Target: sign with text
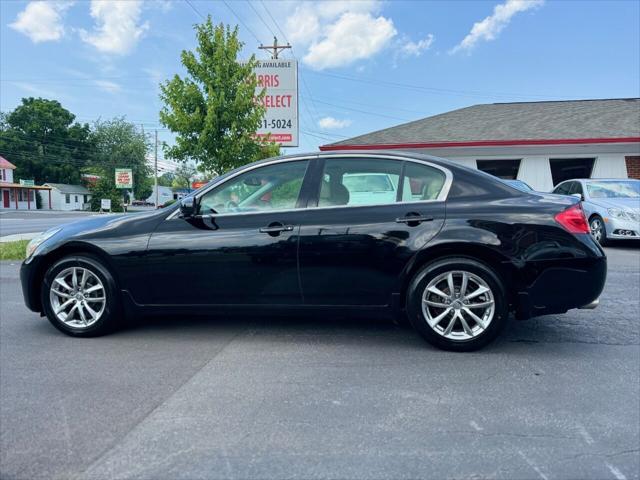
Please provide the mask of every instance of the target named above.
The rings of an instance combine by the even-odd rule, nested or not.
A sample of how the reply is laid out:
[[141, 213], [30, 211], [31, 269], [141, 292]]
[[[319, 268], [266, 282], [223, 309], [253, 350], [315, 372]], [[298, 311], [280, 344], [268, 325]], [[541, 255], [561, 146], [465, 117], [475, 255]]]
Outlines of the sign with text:
[[35, 183], [33, 179], [27, 179], [29, 180], [21, 179], [20, 178], [19, 183], [22, 186], [35, 186]]
[[265, 115], [257, 132], [260, 137], [269, 137], [271, 141], [278, 143], [284, 147], [298, 146], [298, 91], [297, 64], [296, 60], [278, 59], [271, 59], [267, 60], [259, 60], [254, 70], [257, 77], [258, 83], [256, 94], [265, 89], [265, 94], [261, 102], [266, 109]]
[[124, 168], [116, 168], [115, 171], [115, 187], [121, 189], [133, 189], [133, 176], [132, 169]]
[[101, 210], [111, 210], [111, 199], [101, 199], [101, 207], [100, 205]]

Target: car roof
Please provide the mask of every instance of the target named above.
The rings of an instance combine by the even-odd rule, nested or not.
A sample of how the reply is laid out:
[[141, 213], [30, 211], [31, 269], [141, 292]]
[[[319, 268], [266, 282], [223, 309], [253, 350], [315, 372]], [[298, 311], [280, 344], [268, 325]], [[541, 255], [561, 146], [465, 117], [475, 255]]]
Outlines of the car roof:
[[559, 183], [558, 185], [565, 183], [574, 181], [586, 183], [589, 182], [608, 182], [631, 181], [640, 181], [640, 180], [631, 178], [576, 178], [574, 179], [569, 179]]

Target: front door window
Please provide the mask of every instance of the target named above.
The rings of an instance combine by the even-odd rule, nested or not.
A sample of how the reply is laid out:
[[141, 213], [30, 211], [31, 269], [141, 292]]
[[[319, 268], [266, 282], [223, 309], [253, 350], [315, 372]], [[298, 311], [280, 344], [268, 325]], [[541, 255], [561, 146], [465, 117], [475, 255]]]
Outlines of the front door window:
[[304, 176], [308, 165], [308, 161], [298, 161], [276, 164], [262, 167], [251, 170], [227, 181], [204, 195], [200, 202], [200, 214], [222, 214], [285, 210], [297, 208]]

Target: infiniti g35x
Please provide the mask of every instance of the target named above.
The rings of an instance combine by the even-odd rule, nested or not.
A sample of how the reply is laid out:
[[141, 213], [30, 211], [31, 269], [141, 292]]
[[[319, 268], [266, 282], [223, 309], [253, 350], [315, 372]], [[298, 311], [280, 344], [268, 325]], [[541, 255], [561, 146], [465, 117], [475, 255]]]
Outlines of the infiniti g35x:
[[81, 337], [102, 335], [136, 315], [160, 313], [178, 314], [281, 311], [304, 311], [387, 313], [405, 317], [427, 341], [446, 350], [476, 350], [495, 338], [511, 314], [519, 319], [595, 306], [605, 283], [606, 257], [592, 236], [577, 198], [520, 191], [489, 175], [438, 158], [413, 154], [332, 152], [267, 159], [226, 173], [171, 207], [156, 212], [122, 216], [98, 216], [46, 232], [31, 242], [20, 274], [27, 307], [46, 316], [56, 328], [70, 335]]

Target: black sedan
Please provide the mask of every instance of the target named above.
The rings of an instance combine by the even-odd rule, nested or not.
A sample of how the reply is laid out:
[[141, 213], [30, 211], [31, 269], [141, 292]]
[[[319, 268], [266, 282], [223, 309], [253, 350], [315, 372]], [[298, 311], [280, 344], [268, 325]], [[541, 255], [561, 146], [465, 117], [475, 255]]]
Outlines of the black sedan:
[[283, 157], [257, 162], [224, 174], [176, 204], [157, 212], [119, 216], [98, 216], [46, 232], [31, 242], [20, 274], [27, 307], [48, 317], [53, 325], [68, 335], [83, 337], [105, 334], [135, 315], [286, 311], [304, 312], [388, 314], [406, 317], [424, 338], [440, 348], [472, 351], [495, 338], [511, 314], [518, 319], [596, 306], [605, 282], [607, 257], [592, 238], [578, 199], [520, 191], [489, 175], [438, 158], [416, 154], [331, 152]]

